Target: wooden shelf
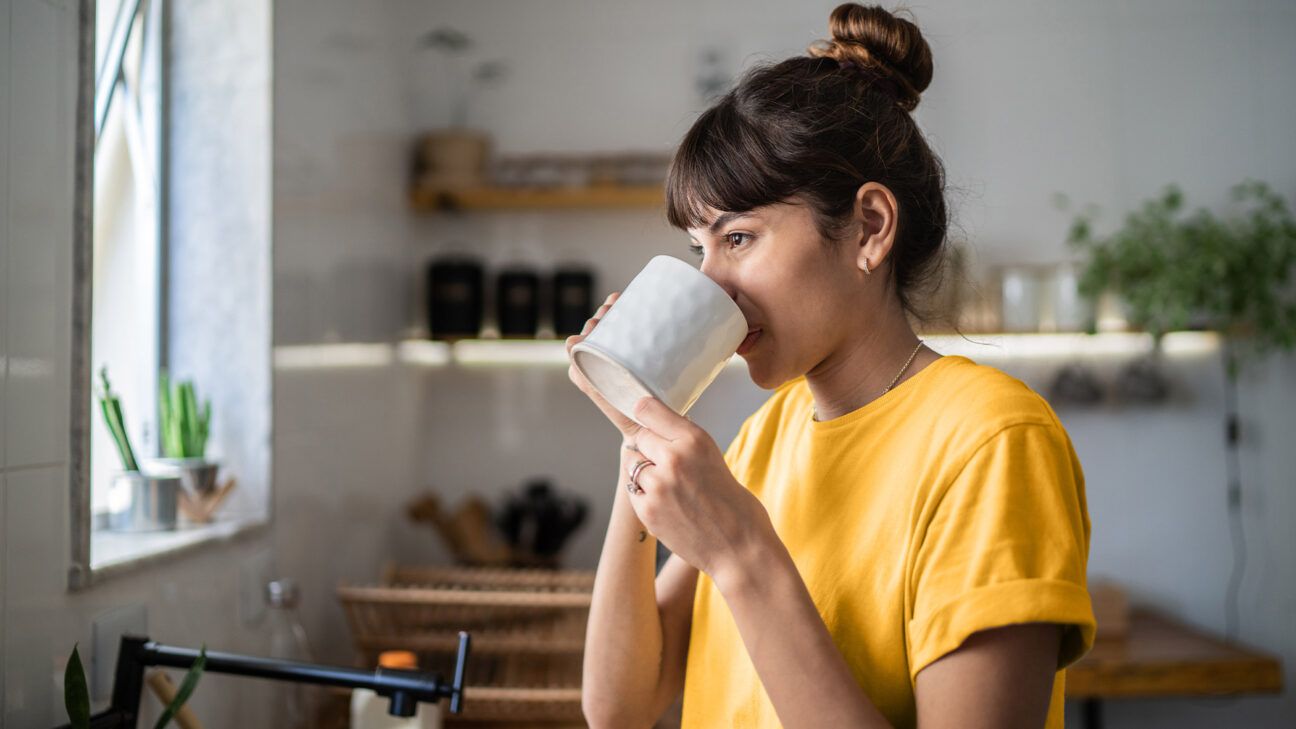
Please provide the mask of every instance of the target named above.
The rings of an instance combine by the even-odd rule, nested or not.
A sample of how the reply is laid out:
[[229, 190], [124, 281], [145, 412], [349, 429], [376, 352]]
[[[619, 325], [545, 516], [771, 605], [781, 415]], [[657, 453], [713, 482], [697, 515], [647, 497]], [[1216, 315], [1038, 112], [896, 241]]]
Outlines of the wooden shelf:
[[410, 193], [411, 206], [418, 212], [466, 210], [614, 209], [619, 208], [642, 209], [661, 208], [665, 202], [661, 185], [641, 186], [613, 186], [609, 185], [583, 188], [521, 188], [483, 187], [454, 190], [441, 190], [416, 186]]

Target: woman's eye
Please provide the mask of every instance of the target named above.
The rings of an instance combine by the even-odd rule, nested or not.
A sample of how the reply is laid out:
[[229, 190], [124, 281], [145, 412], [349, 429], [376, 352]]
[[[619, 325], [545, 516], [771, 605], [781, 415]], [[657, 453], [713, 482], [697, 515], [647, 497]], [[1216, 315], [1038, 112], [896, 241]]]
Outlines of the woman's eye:
[[[729, 243], [731, 247], [736, 247], [748, 242], [754, 237], [752, 234], [737, 232], [732, 232], [724, 235], [724, 240]], [[690, 244], [688, 247], [691, 253], [700, 257], [704, 256], [704, 250], [702, 246], [697, 244]]]

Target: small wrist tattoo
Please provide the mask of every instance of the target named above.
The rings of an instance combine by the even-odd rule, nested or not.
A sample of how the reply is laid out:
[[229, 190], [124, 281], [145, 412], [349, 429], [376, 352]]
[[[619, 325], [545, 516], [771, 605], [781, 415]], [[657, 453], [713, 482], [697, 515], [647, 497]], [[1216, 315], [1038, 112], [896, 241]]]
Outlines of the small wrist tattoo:
[[646, 530], [640, 530], [638, 537], [638, 541], [642, 543], [647, 538], [647, 534]]

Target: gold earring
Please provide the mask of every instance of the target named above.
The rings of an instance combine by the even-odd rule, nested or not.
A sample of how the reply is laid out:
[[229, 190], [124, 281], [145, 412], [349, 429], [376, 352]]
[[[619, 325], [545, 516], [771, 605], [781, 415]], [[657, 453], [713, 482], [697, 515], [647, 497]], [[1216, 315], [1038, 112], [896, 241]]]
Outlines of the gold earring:
[[871, 271], [869, 267], [869, 263], [867, 257], [864, 260], [864, 271], [866, 275], [870, 275]]

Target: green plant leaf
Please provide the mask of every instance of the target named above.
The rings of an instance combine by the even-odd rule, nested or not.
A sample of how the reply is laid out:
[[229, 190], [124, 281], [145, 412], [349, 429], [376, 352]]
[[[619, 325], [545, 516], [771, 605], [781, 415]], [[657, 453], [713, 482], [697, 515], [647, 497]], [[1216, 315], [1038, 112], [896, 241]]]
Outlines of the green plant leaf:
[[176, 695], [154, 725], [154, 729], [163, 729], [183, 707], [196, 687], [205, 666], [206, 659], [205, 644], [200, 648], [200, 654], [187, 672]]
[[1247, 180], [1232, 187], [1230, 210], [1219, 214], [1203, 208], [1189, 212], [1181, 189], [1173, 184], [1125, 216], [1122, 226], [1104, 237], [1093, 229], [1093, 215], [1087, 211], [1074, 219], [1068, 232], [1068, 244], [1089, 256], [1080, 281], [1080, 291], [1091, 298], [1111, 289], [1126, 302], [1131, 323], [1156, 335], [1182, 328], [1214, 328], [1231, 337], [1242, 335], [1252, 353], [1296, 348], [1296, 297], [1296, 225], [1283, 198], [1261, 181]]
[[64, 703], [69, 719], [71, 729], [88, 729], [90, 714], [90, 700], [85, 673], [79, 655], [77, 645], [75, 645], [66, 665], [64, 679]]
[[100, 405], [104, 415], [106, 424], [117, 448], [123, 464], [123, 468], [128, 471], [138, 471], [138, 465], [125, 426], [123, 412], [119, 398], [113, 393], [108, 379], [106, 366], [100, 371], [102, 392], [99, 396]]

